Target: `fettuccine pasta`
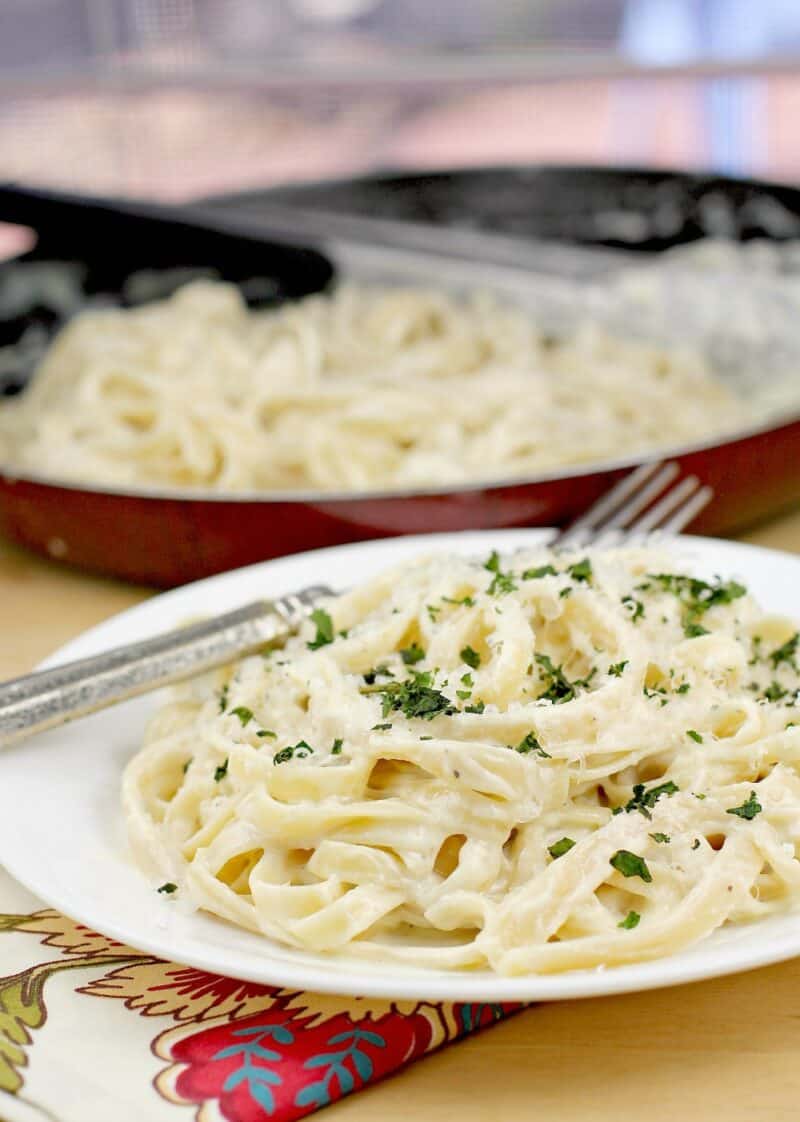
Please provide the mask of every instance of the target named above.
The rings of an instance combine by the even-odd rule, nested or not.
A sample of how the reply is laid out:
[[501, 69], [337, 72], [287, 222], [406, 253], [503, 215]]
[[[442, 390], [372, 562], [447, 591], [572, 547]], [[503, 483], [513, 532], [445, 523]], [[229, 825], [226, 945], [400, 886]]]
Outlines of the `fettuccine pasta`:
[[523, 311], [481, 294], [462, 300], [442, 292], [410, 288], [371, 289], [347, 287], [266, 312], [249, 312], [235, 286], [198, 280], [166, 300], [133, 309], [89, 311], [77, 316], [58, 336], [23, 395], [0, 406], [0, 461], [8, 469], [99, 485], [212, 489], [216, 491], [362, 491], [443, 486], [534, 474], [565, 464], [603, 460], [701, 439], [751, 423], [753, 409], [711, 373], [696, 351], [615, 338], [587, 319], [567, 337], [556, 338]]
[[125, 771], [123, 801], [132, 849], [163, 892], [293, 948], [447, 969], [491, 968], [501, 974], [546, 973], [651, 959], [693, 943], [725, 924], [740, 924], [797, 906], [800, 893], [800, 737], [798, 633], [784, 618], [765, 616], [738, 581], [687, 576], [670, 556], [646, 549], [566, 555], [540, 549], [507, 557], [428, 556], [388, 572], [321, 606], [285, 648], [254, 656], [179, 688], [150, 725], [144, 746]]

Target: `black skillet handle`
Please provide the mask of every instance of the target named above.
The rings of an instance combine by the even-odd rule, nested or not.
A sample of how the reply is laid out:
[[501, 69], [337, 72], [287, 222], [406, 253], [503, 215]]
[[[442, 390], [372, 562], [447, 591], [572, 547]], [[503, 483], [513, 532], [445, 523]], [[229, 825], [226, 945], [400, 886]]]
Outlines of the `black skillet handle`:
[[200, 216], [190, 207], [136, 201], [101, 199], [7, 183], [0, 185], [0, 220], [32, 227], [40, 237], [36, 257], [84, 261], [96, 278], [96, 290], [118, 288], [131, 273], [141, 269], [214, 268], [223, 279], [238, 282], [261, 277], [273, 281], [275, 300], [294, 299], [326, 289], [334, 278], [333, 264], [323, 253], [273, 229], [262, 233], [252, 220], [242, 224], [205, 212]]

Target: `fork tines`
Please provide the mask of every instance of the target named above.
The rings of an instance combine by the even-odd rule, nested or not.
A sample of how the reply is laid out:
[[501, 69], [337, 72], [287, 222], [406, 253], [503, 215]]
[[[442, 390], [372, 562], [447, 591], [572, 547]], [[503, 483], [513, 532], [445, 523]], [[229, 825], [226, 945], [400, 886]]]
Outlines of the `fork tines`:
[[578, 548], [589, 544], [609, 547], [632, 538], [642, 538], [657, 533], [667, 535], [678, 533], [687, 526], [712, 499], [714, 490], [692, 475], [680, 479], [680, 466], [674, 462], [659, 461], [642, 465], [623, 479], [562, 532], [553, 542], [560, 548]]

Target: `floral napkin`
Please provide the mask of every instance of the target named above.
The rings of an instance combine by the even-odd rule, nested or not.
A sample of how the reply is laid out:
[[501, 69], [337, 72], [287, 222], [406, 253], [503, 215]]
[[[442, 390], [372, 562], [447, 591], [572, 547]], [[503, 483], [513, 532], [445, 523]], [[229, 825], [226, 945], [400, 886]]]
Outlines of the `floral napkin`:
[[0, 869], [0, 1122], [179, 1122], [192, 1117], [197, 1122], [285, 1122], [308, 1114], [395, 1071], [436, 1048], [489, 1025], [521, 1007], [507, 1004], [457, 1004], [333, 997], [249, 984], [158, 959], [98, 934], [45, 907]]

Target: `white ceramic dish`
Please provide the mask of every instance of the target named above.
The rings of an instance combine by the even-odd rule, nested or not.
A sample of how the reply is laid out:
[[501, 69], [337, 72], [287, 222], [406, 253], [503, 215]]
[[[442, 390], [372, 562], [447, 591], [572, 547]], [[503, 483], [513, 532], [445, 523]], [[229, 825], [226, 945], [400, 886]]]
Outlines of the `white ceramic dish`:
[[[151, 695], [0, 751], [0, 863], [35, 894], [78, 921], [137, 948], [208, 971], [288, 988], [397, 998], [464, 1001], [532, 1001], [610, 994], [677, 984], [748, 969], [800, 955], [800, 914], [772, 918], [754, 925], [720, 930], [693, 948], [652, 962], [557, 975], [502, 978], [488, 972], [455, 973], [349, 961], [304, 953], [281, 946], [203, 914], [182, 910], [175, 900], [160, 897], [128, 856], [119, 800], [120, 777], [125, 762], [137, 750], [146, 719], [159, 701]], [[497, 531], [406, 538], [351, 545], [289, 557], [224, 574], [162, 595], [100, 625], [61, 649], [46, 665], [84, 656], [178, 625], [187, 618], [236, 606], [258, 596], [279, 594], [321, 581], [336, 587], [349, 586], [403, 558], [424, 551], [447, 549], [484, 555], [492, 549], [510, 550], [542, 538], [543, 531]], [[742, 577], [765, 608], [800, 617], [800, 558], [731, 543], [687, 537], [676, 545], [679, 551], [698, 573]]]

